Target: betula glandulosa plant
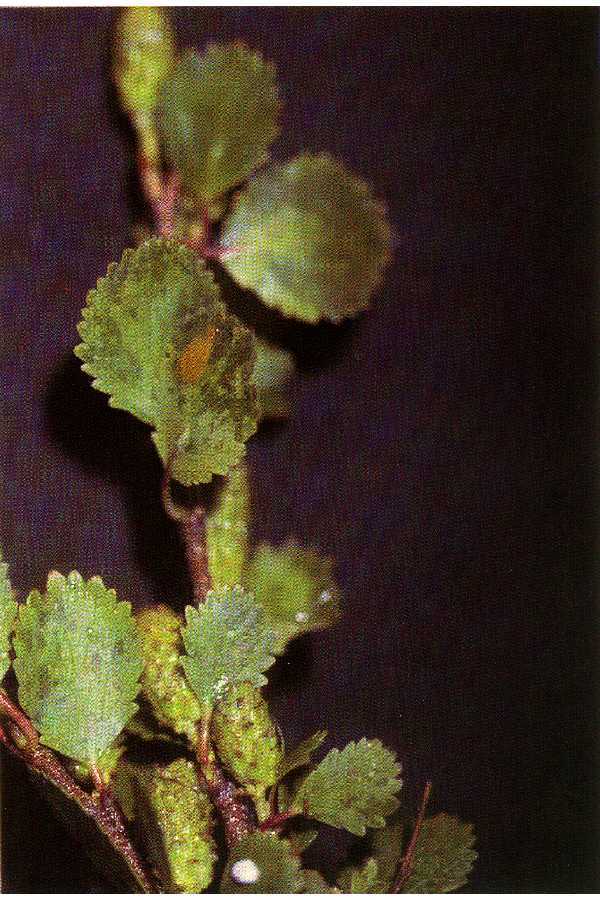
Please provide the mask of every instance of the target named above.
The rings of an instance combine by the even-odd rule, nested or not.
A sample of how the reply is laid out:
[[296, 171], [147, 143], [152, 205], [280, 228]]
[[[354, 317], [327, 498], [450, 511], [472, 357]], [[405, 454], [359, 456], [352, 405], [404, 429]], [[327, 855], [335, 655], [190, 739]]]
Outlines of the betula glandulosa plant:
[[[280, 546], [250, 544], [251, 495], [245, 448], [263, 419], [291, 414], [286, 390], [295, 370], [293, 356], [241, 322], [225, 302], [214, 273], [219, 269], [281, 316], [307, 323], [338, 322], [364, 311], [383, 277], [392, 242], [385, 210], [366, 183], [326, 153], [306, 154], [275, 164], [268, 156], [283, 114], [273, 65], [241, 43], [209, 44], [203, 52], [179, 50], [166, 12], [139, 6], [119, 12], [115, 33], [113, 75], [120, 102], [136, 135], [139, 181], [152, 223], [138, 229], [138, 244], [123, 253], [86, 297], [75, 352], [95, 389], [146, 424], [164, 467], [162, 502], [181, 531], [192, 588], [183, 619], [167, 603], [152, 607], [135, 597], [137, 613], [97, 576], [50, 572], [46, 586], [17, 603], [3, 562], [0, 568], [0, 739], [23, 760], [107, 874], [134, 892], [327, 893], [447, 892], [464, 885], [474, 859], [472, 828], [447, 814], [427, 815], [428, 783], [417, 815], [400, 809], [401, 767], [393, 751], [371, 736], [325, 752], [326, 730], [307, 737], [299, 746], [286, 747], [263, 692], [271, 666], [297, 636], [335, 626], [343, 606], [332, 560], [292, 539]], [[363, 861], [341, 865], [334, 885], [303, 865], [303, 854], [324, 824], [363, 838]]]

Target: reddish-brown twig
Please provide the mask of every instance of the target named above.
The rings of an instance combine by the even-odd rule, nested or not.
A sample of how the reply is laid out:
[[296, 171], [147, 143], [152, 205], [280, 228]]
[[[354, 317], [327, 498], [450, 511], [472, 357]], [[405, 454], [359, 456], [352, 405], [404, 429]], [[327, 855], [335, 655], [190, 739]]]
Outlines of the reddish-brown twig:
[[[4, 692], [0, 692], [0, 709], [9, 718], [8, 733], [1, 728], [0, 739], [11, 753], [19, 758], [31, 769], [53, 784], [80, 807], [96, 824], [126, 863], [136, 882], [144, 893], [157, 893], [157, 887], [141, 860], [130, 840], [120, 811], [105, 788], [96, 796], [89, 794], [78, 784], [53, 752], [40, 744], [37, 732], [30, 721]], [[96, 769], [96, 777], [102, 780]]]
[[248, 834], [256, 829], [256, 822], [250, 806], [240, 797], [238, 789], [235, 784], [227, 779], [221, 769], [214, 753], [210, 745], [209, 728], [208, 722], [199, 724], [197, 748], [196, 752], [199, 777], [212, 801], [222, 820], [228, 846], [233, 846]]
[[402, 859], [392, 888], [391, 893], [397, 893], [401, 892], [409, 877], [412, 871], [413, 861], [416, 846], [420, 833], [432, 786], [431, 782], [428, 781], [425, 786], [419, 810], [413, 831], [406, 851]]
[[299, 813], [292, 811], [286, 811], [279, 813], [273, 814], [267, 819], [260, 823], [259, 828], [260, 831], [278, 831], [291, 819], [299, 815]]

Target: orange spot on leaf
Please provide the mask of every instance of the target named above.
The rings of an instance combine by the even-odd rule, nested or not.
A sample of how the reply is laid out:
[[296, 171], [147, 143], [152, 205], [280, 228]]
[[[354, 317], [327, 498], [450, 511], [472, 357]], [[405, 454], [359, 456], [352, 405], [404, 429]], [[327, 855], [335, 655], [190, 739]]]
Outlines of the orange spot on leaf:
[[204, 373], [210, 357], [217, 331], [214, 326], [209, 326], [206, 331], [193, 339], [184, 349], [177, 363], [177, 373], [179, 380], [188, 385], [195, 384]]

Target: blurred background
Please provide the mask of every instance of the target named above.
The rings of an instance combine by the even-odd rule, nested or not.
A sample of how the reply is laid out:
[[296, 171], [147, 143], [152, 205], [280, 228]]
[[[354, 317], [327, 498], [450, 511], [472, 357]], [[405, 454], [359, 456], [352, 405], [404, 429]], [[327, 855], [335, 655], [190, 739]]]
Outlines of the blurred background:
[[[593, 560], [596, 531], [596, 237], [597, 12], [593, 9], [459, 8], [178, 8], [172, 11], [181, 44], [202, 47], [207, 40], [243, 39], [277, 63], [285, 105], [282, 134], [272, 156], [281, 161], [300, 151], [328, 150], [367, 179], [389, 207], [396, 243], [394, 261], [369, 313], [350, 325], [299, 329], [292, 338], [301, 367], [294, 387], [295, 411], [290, 423], [268, 428], [251, 442], [255, 537], [278, 542], [291, 534], [336, 557], [347, 613], [336, 630], [298, 641], [276, 668], [269, 695], [290, 744], [325, 725], [332, 747], [362, 735], [377, 736], [398, 751], [404, 765], [406, 809], [413, 809], [426, 779], [434, 781], [431, 806], [475, 823], [480, 857], [468, 890], [483, 892], [581, 892], [598, 890], [596, 618]], [[50, 568], [98, 574], [133, 604], [165, 600], [181, 608], [189, 595], [181, 549], [157, 499], [160, 469], [146, 430], [91, 389], [71, 353], [85, 293], [131, 241], [134, 187], [129, 138], [109, 85], [109, 47], [114, 9], [0, 10], [2, 141], [0, 224], [2, 491], [1, 538], [19, 591], [42, 585]], [[3, 891], [92, 892], [111, 889], [78, 853], [14, 761], [2, 758]], [[331, 870], [347, 841], [329, 830], [311, 851], [311, 861]]]

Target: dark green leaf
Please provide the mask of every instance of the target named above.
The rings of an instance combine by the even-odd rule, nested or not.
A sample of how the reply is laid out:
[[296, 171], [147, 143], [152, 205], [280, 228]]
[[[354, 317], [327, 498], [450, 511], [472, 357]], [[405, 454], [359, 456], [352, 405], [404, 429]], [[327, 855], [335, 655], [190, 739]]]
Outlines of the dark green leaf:
[[381, 893], [379, 880], [377, 863], [375, 859], [369, 858], [362, 866], [356, 867], [349, 867], [343, 870], [339, 873], [337, 881], [340, 888], [343, 893], [359, 894], [374, 893]]
[[284, 779], [289, 773], [305, 766], [309, 765], [313, 754], [321, 745], [327, 736], [327, 731], [321, 730], [307, 738], [290, 751], [288, 751], [280, 763], [277, 774], [278, 781]]
[[460, 889], [465, 885], [477, 856], [476, 852], [473, 848], [475, 840], [472, 826], [443, 813], [424, 820], [415, 848], [411, 873], [403, 887], [403, 893], [445, 893]]

